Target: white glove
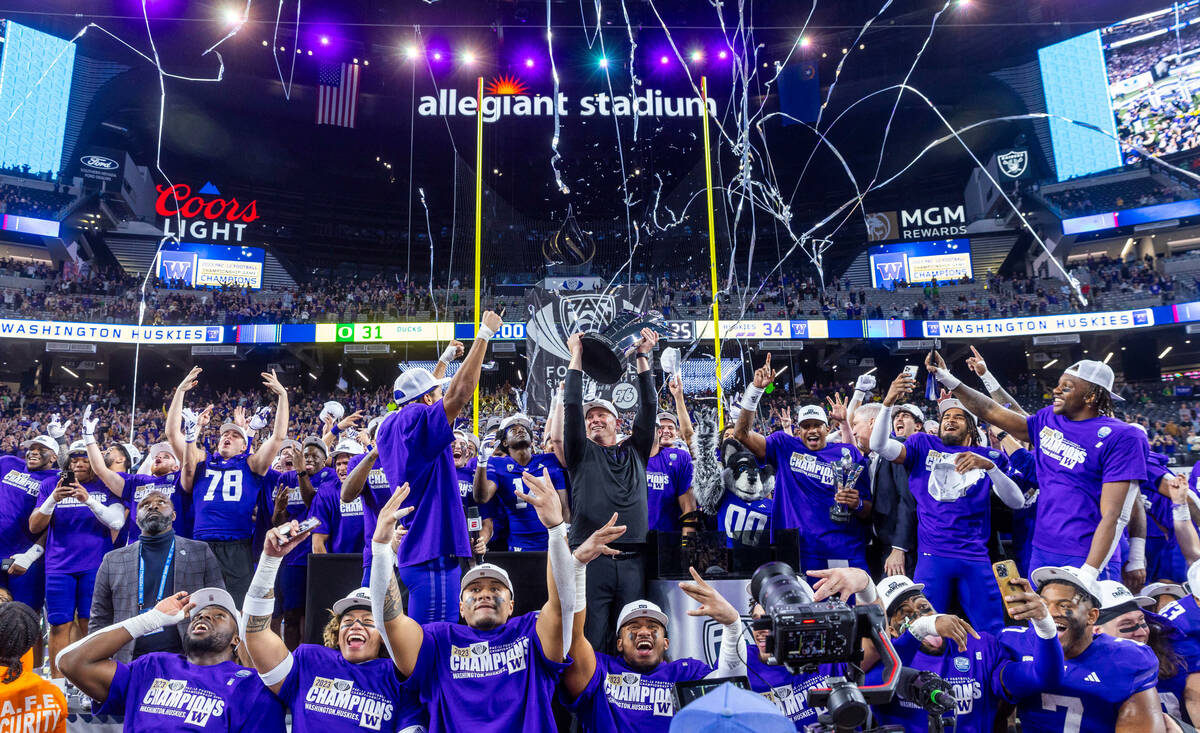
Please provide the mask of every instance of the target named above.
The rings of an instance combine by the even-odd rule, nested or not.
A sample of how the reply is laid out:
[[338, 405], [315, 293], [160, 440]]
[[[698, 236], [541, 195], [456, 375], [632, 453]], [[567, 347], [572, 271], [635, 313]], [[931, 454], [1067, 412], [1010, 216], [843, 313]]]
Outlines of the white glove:
[[262, 431], [268, 424], [268, 419], [272, 408], [268, 405], [258, 409], [250, 419], [248, 423], [249, 429], [254, 432]]
[[496, 446], [495, 442], [490, 438], [482, 442], [478, 455], [478, 462], [485, 465], [493, 454], [495, 450]]
[[85, 409], [81, 421], [82, 430], [85, 444], [91, 445], [96, 442], [94, 433], [99, 421], [99, 418], [91, 418], [92, 406], [89, 404]]
[[66, 430], [72, 422], [69, 419], [64, 425], [60, 421], [60, 417], [59, 413], [54, 413], [51, 418], [47, 426], [47, 434], [61, 443], [63, 438], [66, 434]]
[[863, 374], [857, 378], [854, 389], [857, 391], [867, 392], [868, 393], [874, 390], [876, 386], [876, 380], [873, 374]]
[[660, 356], [660, 364], [663, 370], [669, 377], [675, 375], [679, 372], [680, 352], [678, 348], [674, 347], [664, 349]]
[[199, 429], [198, 416], [191, 408], [183, 408], [182, 413], [182, 429], [185, 436], [185, 440], [190, 443], [194, 443], [198, 437]]

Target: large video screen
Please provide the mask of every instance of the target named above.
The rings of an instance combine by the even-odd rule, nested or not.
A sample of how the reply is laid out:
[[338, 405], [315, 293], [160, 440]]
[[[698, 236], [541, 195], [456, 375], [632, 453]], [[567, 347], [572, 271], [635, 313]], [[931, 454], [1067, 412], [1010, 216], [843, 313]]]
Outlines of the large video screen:
[[64, 39], [26, 27], [12, 21], [3, 21], [0, 25], [3, 31], [3, 40], [0, 49], [0, 168], [19, 169], [34, 173], [58, 173], [60, 169], [65, 129], [75, 58], [75, 45]]
[[260, 248], [217, 245], [184, 242], [174, 249], [163, 249], [159, 254], [158, 274], [168, 287], [232, 287], [254, 289], [261, 289], [264, 258], [264, 251]]
[[946, 283], [973, 277], [969, 239], [963, 238], [942, 240], [891, 244], [871, 247], [868, 251], [871, 269], [872, 286], [877, 289], [893, 290], [899, 280], [909, 283], [927, 283], [931, 281]]
[[1141, 157], [1134, 145], [1159, 156], [1191, 149], [1200, 144], [1197, 128], [1200, 114], [1200, 0], [1188, 0], [1167, 8], [1140, 15], [1039, 50], [1039, 59], [1048, 113], [1097, 127], [1116, 139], [1065, 120], [1050, 119], [1050, 131], [1059, 181], [1136, 162]]

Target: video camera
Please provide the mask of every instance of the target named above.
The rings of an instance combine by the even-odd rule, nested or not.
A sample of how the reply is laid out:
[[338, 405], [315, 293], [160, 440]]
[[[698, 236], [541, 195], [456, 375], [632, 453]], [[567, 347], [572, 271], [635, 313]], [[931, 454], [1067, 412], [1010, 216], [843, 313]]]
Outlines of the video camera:
[[[838, 730], [853, 730], [867, 723], [870, 705], [888, 704], [898, 692], [903, 699], [918, 703], [934, 716], [953, 708], [954, 700], [947, 683], [931, 673], [921, 673], [903, 669], [887, 634], [884, 613], [877, 605], [849, 606], [836, 598], [818, 602], [813, 600], [813, 591], [787, 563], [773, 562], [760, 566], [753, 575], [750, 590], [755, 601], [763, 607], [766, 615], [752, 624], [753, 629], [769, 631], [766, 644], [769, 664], [785, 666], [792, 674], [813, 670], [821, 663], [843, 663], [848, 670], [846, 676], [829, 676], [827, 687], [809, 689], [808, 705], [826, 707], [833, 727]], [[870, 639], [884, 666], [881, 685], [863, 685], [864, 674], [859, 667], [863, 658], [863, 639]]]

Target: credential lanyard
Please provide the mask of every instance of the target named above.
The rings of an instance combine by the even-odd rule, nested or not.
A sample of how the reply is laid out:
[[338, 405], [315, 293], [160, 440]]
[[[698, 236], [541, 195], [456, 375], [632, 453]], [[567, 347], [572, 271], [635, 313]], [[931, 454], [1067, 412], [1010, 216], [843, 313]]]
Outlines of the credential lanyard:
[[[175, 550], [175, 542], [173, 539], [162, 571], [155, 604], [164, 599], [166, 579], [169, 575]], [[144, 584], [145, 564], [142, 549], [139, 545], [138, 602], [139, 611], [144, 609]]]

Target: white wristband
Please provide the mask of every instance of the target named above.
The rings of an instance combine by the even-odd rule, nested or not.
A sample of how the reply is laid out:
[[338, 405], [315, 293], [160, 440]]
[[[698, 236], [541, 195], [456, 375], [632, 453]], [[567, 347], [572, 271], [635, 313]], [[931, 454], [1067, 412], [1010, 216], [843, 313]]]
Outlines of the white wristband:
[[27, 569], [44, 554], [44, 548], [42, 545], [34, 544], [26, 551], [12, 556], [15, 565], [23, 569]]
[[941, 614], [931, 614], [933, 615], [922, 616], [913, 621], [908, 628], [908, 633], [914, 638], [921, 642], [926, 637], [933, 636], [937, 636], [936, 625], [936, 620]]
[[561, 537], [565, 539], [567, 536], [569, 526], [566, 522], [562, 522], [555, 526], [547, 529], [548, 535], [551, 538]]
[[274, 613], [276, 598], [253, 597], [248, 594], [243, 601], [243, 605], [242, 612], [245, 617], [266, 616], [272, 616]]
[[988, 371], [985, 371], [983, 375], [979, 376], [985, 388], [989, 394], [997, 392], [1001, 390], [1001, 386], [997, 379]]
[[948, 369], [937, 368], [934, 373], [938, 382], [951, 391], [961, 386], [961, 380], [954, 376]]
[[1177, 522], [1182, 521], [1186, 522], [1191, 520], [1190, 511], [1188, 505], [1184, 504], [1174, 504], [1172, 508], [1172, 513], [1173, 521]]
[[134, 639], [156, 631], [168, 625], [182, 621], [184, 616], [182, 611], [174, 615], [169, 615], [155, 608], [151, 608], [143, 613], [121, 622], [120, 625], [128, 631]]
[[453, 360], [457, 352], [456, 346], [448, 345], [444, 350], [439, 358], [439, 361], [448, 364]]
[[37, 510], [44, 515], [49, 516], [53, 515], [57, 502], [52, 493]]
[[576, 593], [574, 609], [576, 613], [586, 608], [586, 600], [587, 596], [586, 589], [586, 564], [580, 562], [574, 559], [575, 567], [575, 575]]
[[756, 411], [759, 403], [766, 389], [750, 384], [746, 388], [740, 400], [739, 404], [741, 408], [752, 412]]
[[84, 433], [84, 441], [85, 445], [93, 445], [98, 443], [93, 433]]
[[1129, 553], [1123, 568], [1131, 571], [1142, 570], [1146, 567], [1145, 551], [1146, 539], [1141, 537], [1131, 537], [1129, 541]]
[[1095, 584], [1098, 578], [1099, 570], [1085, 563], [1078, 570], [1079, 574]]
[[1057, 630], [1053, 619], [1048, 615], [1044, 617], [1030, 620], [1030, 625], [1038, 636], [1043, 639], [1050, 639], [1057, 636]]
[[488, 341], [495, 335], [495, 331], [489, 327], [481, 324], [477, 329], [475, 339], [483, 339], [484, 341]]
[[294, 665], [294, 656], [289, 652], [284, 660], [278, 665], [270, 671], [258, 674], [263, 684], [269, 687], [282, 683], [290, 673]]
[[855, 594], [856, 603], [860, 605], [867, 605], [875, 602], [877, 598], [877, 592], [874, 583], [869, 583], [864, 590], [860, 591]]

